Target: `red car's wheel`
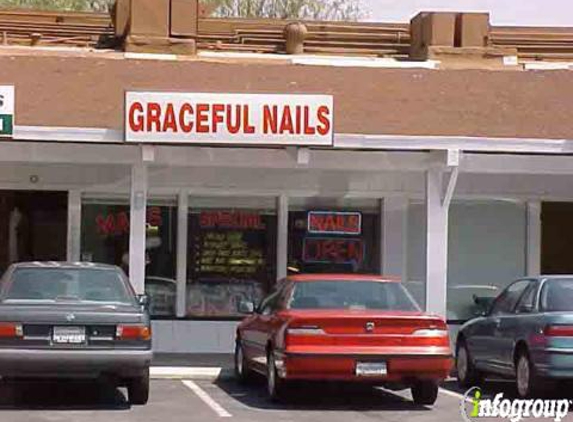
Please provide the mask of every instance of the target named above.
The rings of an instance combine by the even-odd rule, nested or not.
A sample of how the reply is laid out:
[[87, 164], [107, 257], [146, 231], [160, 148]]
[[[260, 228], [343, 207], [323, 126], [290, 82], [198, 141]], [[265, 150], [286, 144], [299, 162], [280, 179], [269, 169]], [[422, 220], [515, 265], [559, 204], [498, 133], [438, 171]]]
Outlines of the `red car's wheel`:
[[285, 400], [286, 386], [286, 381], [280, 378], [277, 371], [274, 355], [272, 351], [269, 351], [267, 359], [267, 390], [269, 397], [272, 401], [279, 402]]
[[436, 401], [438, 396], [438, 392], [439, 388], [437, 383], [433, 381], [420, 381], [414, 385], [411, 389], [413, 400], [415, 404], [429, 406], [433, 405]]
[[248, 361], [245, 356], [243, 348], [239, 340], [237, 340], [235, 348], [234, 367], [235, 376], [239, 382], [244, 383], [248, 383], [252, 378], [252, 372], [249, 366]]

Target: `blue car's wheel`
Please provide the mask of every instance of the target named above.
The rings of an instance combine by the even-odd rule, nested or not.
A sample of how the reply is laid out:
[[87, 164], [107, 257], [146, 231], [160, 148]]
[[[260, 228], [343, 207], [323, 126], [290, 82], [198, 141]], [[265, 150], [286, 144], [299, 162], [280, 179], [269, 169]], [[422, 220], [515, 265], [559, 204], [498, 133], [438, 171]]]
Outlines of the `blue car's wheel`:
[[483, 374], [475, 368], [469, 349], [465, 341], [461, 340], [457, 345], [456, 360], [456, 366], [459, 385], [464, 388], [467, 388], [479, 385], [483, 382]]

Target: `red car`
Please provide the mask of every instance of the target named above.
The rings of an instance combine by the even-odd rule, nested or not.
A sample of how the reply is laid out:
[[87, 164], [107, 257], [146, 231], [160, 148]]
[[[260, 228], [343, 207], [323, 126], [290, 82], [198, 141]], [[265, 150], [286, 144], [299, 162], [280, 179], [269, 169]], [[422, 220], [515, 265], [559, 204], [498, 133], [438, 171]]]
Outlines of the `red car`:
[[407, 291], [398, 280], [378, 276], [332, 275], [294, 275], [280, 283], [278, 289], [264, 300], [255, 312], [253, 303], [240, 303], [241, 312], [252, 313], [238, 327], [236, 336], [235, 369], [239, 381], [247, 381], [255, 371], [266, 376], [269, 396], [274, 400], [283, 399], [289, 382], [305, 380], [353, 382], [379, 385], [395, 390], [411, 388], [414, 403], [425, 405], [433, 405], [437, 398], [439, 383], [449, 375], [453, 363], [447, 326], [442, 318], [423, 313]]

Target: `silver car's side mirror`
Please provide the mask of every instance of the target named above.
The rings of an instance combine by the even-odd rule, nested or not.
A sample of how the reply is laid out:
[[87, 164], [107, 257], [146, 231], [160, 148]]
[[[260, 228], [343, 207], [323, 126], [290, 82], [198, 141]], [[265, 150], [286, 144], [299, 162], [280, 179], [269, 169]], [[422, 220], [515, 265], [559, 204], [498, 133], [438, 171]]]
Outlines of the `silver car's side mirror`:
[[253, 314], [255, 310], [255, 306], [253, 302], [249, 301], [241, 301], [239, 304], [239, 313], [244, 314]]

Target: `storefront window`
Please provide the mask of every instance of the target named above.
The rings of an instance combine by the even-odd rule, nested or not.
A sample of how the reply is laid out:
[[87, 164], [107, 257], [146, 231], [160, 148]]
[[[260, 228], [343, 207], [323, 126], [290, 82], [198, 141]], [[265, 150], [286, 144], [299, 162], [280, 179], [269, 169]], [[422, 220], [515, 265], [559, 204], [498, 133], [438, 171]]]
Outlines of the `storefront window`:
[[276, 238], [276, 217], [273, 211], [242, 208], [206, 208], [202, 209], [192, 208], [189, 215], [189, 244], [187, 298], [187, 316], [192, 317], [208, 317], [223, 318], [240, 316], [238, 310], [240, 301], [249, 301], [259, 303], [267, 292], [272, 288], [276, 278], [275, 262]]
[[[176, 208], [168, 203], [152, 202], [147, 207], [146, 260], [146, 270], [145, 291], [150, 297], [150, 313], [152, 317], [164, 317], [171, 318], [175, 317], [176, 297]], [[82, 230], [81, 253], [82, 260], [86, 261], [111, 264], [120, 266], [129, 274], [129, 224], [130, 213], [128, 204], [120, 202], [85, 200], [82, 207]]]
[[[295, 209], [289, 213], [289, 268], [291, 272], [312, 273], [379, 273], [380, 269], [379, 254], [379, 241], [380, 235], [379, 218], [375, 208], [376, 203], [370, 208], [365, 209], [361, 207], [351, 208], [353, 204], [338, 204], [332, 200], [332, 206], [328, 206], [328, 201], [319, 207], [313, 206], [312, 202], [306, 204], [295, 201]], [[298, 209], [302, 205], [305, 210]]]
[[523, 203], [504, 201], [468, 201], [453, 203], [450, 210], [448, 283], [448, 320], [453, 321], [463, 321], [473, 318], [489, 308], [494, 298], [513, 281], [525, 275], [526, 269], [526, 208]]

